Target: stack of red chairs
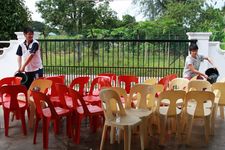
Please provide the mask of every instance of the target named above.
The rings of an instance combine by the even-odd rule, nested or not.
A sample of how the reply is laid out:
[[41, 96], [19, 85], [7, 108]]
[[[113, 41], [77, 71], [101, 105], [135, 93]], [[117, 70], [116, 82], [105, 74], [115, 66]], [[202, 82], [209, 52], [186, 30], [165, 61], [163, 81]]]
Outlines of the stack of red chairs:
[[118, 76], [118, 81], [119, 87], [122, 87], [123, 82], [125, 85], [125, 89], [128, 94], [130, 93], [130, 90], [132, 86], [132, 83], [136, 84], [137, 82], [138, 84], [138, 77], [136, 76], [125, 75], [122, 75]]
[[[84, 100], [88, 103], [93, 105], [97, 105], [101, 107], [101, 101], [99, 95], [100, 90], [103, 88], [107, 87], [111, 87], [110, 77], [104, 76], [98, 76], [94, 78], [91, 84], [91, 85], [88, 95], [83, 97]], [[97, 89], [96, 87], [97, 85]]]
[[[9, 122], [10, 112], [12, 112], [16, 115], [16, 119], [21, 119], [23, 131], [24, 135], [28, 134], [27, 133], [25, 119], [25, 112], [28, 108], [27, 90], [25, 86], [21, 85], [8, 85], [0, 87], [0, 92], [1, 98], [3, 101], [2, 106], [3, 104], [4, 118], [5, 136], [8, 136]], [[19, 100], [18, 98], [18, 94], [23, 94], [24, 99], [23, 100]], [[7, 101], [3, 99], [5, 99], [5, 95], [7, 95]]]
[[[92, 105], [85, 103], [85, 102], [82, 95], [77, 91], [71, 88], [69, 88], [65, 85], [61, 84], [57, 84], [57, 88], [60, 92], [60, 100], [63, 107], [63, 108], [68, 109], [73, 113], [73, 123], [75, 126], [75, 133], [73, 137], [74, 142], [76, 143], [80, 143], [80, 132], [81, 122], [84, 117], [89, 117], [90, 121], [90, 125], [92, 129], [94, 132], [96, 131], [98, 126], [99, 126], [100, 120], [99, 121], [100, 116], [103, 116], [103, 109], [98, 106]], [[72, 101], [71, 101], [65, 97], [69, 97], [68, 96], [72, 98]]]
[[[50, 100], [48, 96], [47, 96], [43, 93], [36, 91], [32, 91], [32, 93], [36, 107], [36, 121], [34, 130], [34, 134], [33, 143], [36, 144], [36, 138], [37, 134], [38, 124], [41, 119], [43, 120], [43, 126], [42, 124], [43, 130], [43, 148], [46, 149], [48, 148], [48, 139], [49, 133], [48, 129], [50, 124], [50, 121], [53, 120], [54, 122], [54, 130], [56, 134], [58, 131], [60, 120], [62, 117], [66, 117], [67, 119], [67, 136], [70, 137], [71, 137], [72, 132], [71, 127], [71, 121], [72, 123], [71, 117], [71, 113], [69, 109], [59, 107], [55, 107], [51, 101]], [[46, 104], [44, 108], [43, 105], [44, 104], [47, 103], [47, 106]]]

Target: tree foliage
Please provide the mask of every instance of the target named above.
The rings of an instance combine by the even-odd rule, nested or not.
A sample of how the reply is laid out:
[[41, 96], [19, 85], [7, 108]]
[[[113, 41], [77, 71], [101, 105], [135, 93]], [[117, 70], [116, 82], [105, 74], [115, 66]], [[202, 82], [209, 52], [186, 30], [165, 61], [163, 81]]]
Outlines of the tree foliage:
[[[225, 37], [224, 32], [224, 28], [225, 24], [224, 17], [225, 16], [224, 7], [222, 10], [214, 8], [215, 3], [208, 4], [206, 0], [166, 0], [168, 1], [160, 0], [133, 0], [141, 6], [141, 10], [147, 18], [148, 17], [153, 22], [157, 22], [157, 26], [153, 29], [159, 31], [159, 33], [163, 34], [171, 32], [171, 31], [178, 34], [184, 34], [188, 31], [195, 32], [212, 32], [213, 34], [211, 37], [212, 40], [221, 40]], [[161, 28], [163, 30], [159, 30], [157, 28]]]
[[115, 25], [114, 21], [116, 20], [116, 13], [109, 9], [108, 2], [110, 0], [106, 0], [102, 2], [97, 5], [97, 2], [93, 0], [89, 1], [73, 0], [74, 1], [68, 0], [42, 0], [37, 3], [38, 10], [42, 13], [42, 18], [45, 19], [46, 23], [53, 27], [56, 27], [65, 31], [69, 34], [80, 34], [85, 32], [89, 29], [94, 28], [99, 28], [106, 29], [114, 27]]
[[14, 33], [14, 32], [19, 31], [21, 31], [24, 27], [29, 25], [30, 18], [30, 14], [28, 10], [25, 6], [24, 4], [24, 0], [1, 0], [0, 3], [0, 11], [1, 9], [0, 16], [0, 35], [0, 40], [6, 40], [13, 39], [16, 37]]

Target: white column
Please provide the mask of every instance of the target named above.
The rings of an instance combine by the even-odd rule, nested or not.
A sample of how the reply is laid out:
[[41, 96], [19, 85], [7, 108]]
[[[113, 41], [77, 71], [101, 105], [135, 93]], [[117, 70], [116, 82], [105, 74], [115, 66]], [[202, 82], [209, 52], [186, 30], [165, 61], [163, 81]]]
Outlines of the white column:
[[[203, 55], [207, 57], [209, 57], [209, 41], [210, 35], [213, 33], [209, 32], [189, 32], [185, 34], [189, 35], [188, 36], [188, 39], [191, 40], [197, 40], [197, 44], [199, 49], [198, 48], [198, 53]], [[201, 63], [200, 67], [200, 71], [203, 72], [210, 67], [210, 64], [208, 62], [204, 61], [205, 62]]]

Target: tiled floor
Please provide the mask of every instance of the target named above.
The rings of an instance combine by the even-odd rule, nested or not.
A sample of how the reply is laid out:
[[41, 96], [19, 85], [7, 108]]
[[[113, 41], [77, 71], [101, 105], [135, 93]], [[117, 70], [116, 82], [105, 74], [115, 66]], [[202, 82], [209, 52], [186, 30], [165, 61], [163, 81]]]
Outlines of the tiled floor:
[[[191, 145], [187, 146], [183, 144], [177, 144], [174, 135], [167, 135], [167, 144], [163, 147], [159, 145], [159, 138], [157, 134], [149, 138], [149, 145], [148, 149], [151, 150], [165, 149], [172, 150], [176, 149], [187, 150], [225, 150], [225, 121], [217, 117], [215, 125], [215, 135], [210, 137], [210, 141], [208, 145], [205, 144], [204, 135], [204, 129], [202, 125], [203, 121], [198, 121], [194, 123], [191, 141]], [[4, 128], [2, 127], [3, 123], [3, 118], [0, 114], [0, 122], [1, 126], [0, 133], [0, 150], [18, 150], [31, 149], [37, 150], [42, 149], [42, 130], [41, 125], [38, 131], [37, 144], [35, 145], [32, 143], [33, 139], [33, 130], [28, 128], [28, 135], [23, 137], [20, 121], [10, 122], [9, 137], [4, 137]], [[53, 132], [52, 126], [50, 130], [49, 143], [49, 149], [68, 150], [72, 149], [87, 150], [95, 150], [99, 149], [101, 138], [101, 129], [99, 129], [97, 133], [92, 133], [83, 123], [81, 134], [81, 142], [79, 145], [73, 144], [72, 140], [67, 138], [65, 134], [65, 124], [62, 128], [60, 135], [55, 136]], [[115, 143], [114, 145], [109, 144], [109, 138], [107, 138], [104, 147], [104, 149], [108, 150], [123, 149], [123, 141], [119, 144]], [[140, 149], [140, 141], [139, 136], [134, 134], [132, 137], [132, 144], [131, 146], [132, 150], [136, 150]]]

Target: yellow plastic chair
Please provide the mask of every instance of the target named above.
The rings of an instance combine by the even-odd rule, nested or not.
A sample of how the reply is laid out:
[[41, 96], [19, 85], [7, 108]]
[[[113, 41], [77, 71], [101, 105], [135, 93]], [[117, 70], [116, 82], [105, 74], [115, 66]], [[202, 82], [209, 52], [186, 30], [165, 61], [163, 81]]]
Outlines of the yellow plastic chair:
[[215, 82], [217, 83], [213, 83], [212, 86], [212, 90], [214, 93], [216, 97], [215, 98], [213, 113], [211, 125], [212, 126], [212, 130], [211, 131], [213, 135], [214, 133], [214, 129], [215, 121], [217, 113], [218, 108], [219, 106], [220, 112], [220, 116], [223, 120], [224, 118], [224, 114], [225, 98], [225, 82]]
[[137, 84], [133, 86], [130, 91], [129, 97], [128, 104], [130, 104], [130, 106], [127, 107], [130, 108], [131, 106], [132, 101], [133, 101], [135, 98], [137, 102], [136, 103], [136, 108], [147, 109], [147, 96], [150, 94], [154, 94], [154, 90], [155, 90], [153, 85], [143, 84]]
[[[136, 101], [137, 101], [136, 105], [136, 109], [148, 109], [152, 111], [151, 118], [148, 119], [150, 125], [148, 129], [151, 136], [152, 134], [152, 125], [154, 124], [158, 125], [159, 119], [158, 121], [155, 112], [157, 105], [157, 100], [156, 93], [158, 93], [158, 94], [163, 91], [163, 85], [159, 84], [152, 85], [142, 84], [138, 84], [131, 88], [131, 89], [129, 97], [129, 102], [128, 102], [130, 105], [133, 100], [133, 97], [136, 97]], [[146, 133], [147, 135], [147, 130]], [[158, 131], [159, 133], [159, 130]]]
[[151, 78], [147, 79], [143, 82], [146, 84], [153, 85], [158, 83], [158, 79], [156, 78]]
[[207, 144], [209, 140], [209, 135], [211, 130], [210, 128], [212, 112], [213, 112], [213, 107], [208, 107], [205, 103], [206, 101], [210, 101], [211, 105], [213, 106], [214, 101], [215, 97], [214, 93], [209, 91], [191, 91], [186, 94], [186, 103], [185, 105], [186, 109], [187, 125], [186, 132], [187, 136], [186, 143], [189, 144], [190, 142], [191, 133], [194, 119], [197, 118], [204, 118], [205, 138]]
[[[152, 111], [146, 108], [138, 108], [136, 109], [131, 107], [131, 101], [129, 100], [128, 99], [127, 95], [126, 90], [120, 87], [112, 87], [108, 89], [110, 89], [115, 90], [119, 95], [119, 96], [123, 98], [125, 105], [125, 110], [128, 115], [135, 116], [140, 118], [144, 124], [145, 142], [145, 146], [146, 148], [148, 144], [147, 139], [147, 133], [148, 119], [150, 116], [152, 112]], [[151, 89], [148, 87], [151, 85], [141, 84], [136, 84], [131, 88], [130, 95], [137, 95], [135, 94], [136, 92], [141, 95], [137, 96], [138, 98], [145, 97], [145, 99], [143, 98], [142, 100], [146, 101], [146, 96], [149, 91], [147, 90]], [[114, 111], [118, 109], [118, 105], [117, 107], [116, 105], [111, 103], [111, 107], [112, 105], [114, 109], [113, 109]], [[112, 134], [111, 137], [112, 139]]]
[[[218, 105], [220, 109], [220, 115], [223, 120], [224, 118], [224, 114], [225, 98], [225, 82], [216, 82], [218, 83], [213, 83], [212, 86], [212, 91], [215, 93], [216, 97], [215, 102], [217, 107], [217, 105]], [[215, 107], [215, 115], [217, 114], [217, 110]]]
[[[183, 105], [180, 104], [181, 99], [184, 105], [185, 95], [186, 97], [186, 92], [182, 90], [177, 90], [175, 91], [164, 91], [159, 95], [158, 102], [157, 113], [159, 114], [160, 122], [160, 144], [164, 144], [165, 140], [165, 136], [166, 130], [167, 121], [169, 118], [173, 119], [172, 118], [176, 121], [176, 133], [177, 137], [179, 140], [180, 142], [181, 136], [181, 130], [180, 126], [181, 122], [181, 114]], [[166, 100], [167, 105], [160, 105]], [[178, 104], [179, 101], [179, 106]]]
[[197, 80], [206, 80], [206, 78], [204, 78], [198, 75], [195, 76], [190, 79], [190, 81]]
[[[102, 105], [104, 112], [105, 117], [105, 121], [103, 129], [102, 137], [101, 141], [100, 150], [102, 150], [105, 138], [106, 132], [108, 127], [115, 128], [115, 127], [120, 129], [124, 130], [124, 150], [130, 150], [131, 142], [131, 129], [139, 125], [140, 125], [140, 133], [141, 145], [141, 149], [144, 149], [144, 136], [143, 125], [141, 121], [142, 120], [135, 116], [128, 115], [122, 105], [122, 103], [119, 94], [115, 91], [111, 89], [109, 89], [105, 88], [107, 89], [102, 89], [100, 92], [100, 98], [102, 102]], [[117, 112], [113, 112], [110, 105], [111, 103], [109, 102], [114, 101], [116, 102], [118, 106], [118, 110]]]
[[31, 96], [31, 91], [34, 90], [39, 91], [43, 93], [46, 92], [47, 89], [51, 88], [52, 82], [51, 80], [45, 79], [37, 79], [33, 81], [28, 90], [28, 98], [30, 114], [29, 123], [29, 127], [32, 128], [33, 128], [34, 119], [36, 107], [32, 97]]
[[188, 87], [187, 91], [194, 91], [192, 90], [201, 91], [211, 91], [211, 85], [208, 81], [204, 80], [192, 80], [194, 81], [189, 81], [188, 83]]
[[185, 78], [177, 78], [173, 79], [173, 80], [169, 82], [169, 90], [182, 90], [186, 91], [188, 86], [189, 80]]

